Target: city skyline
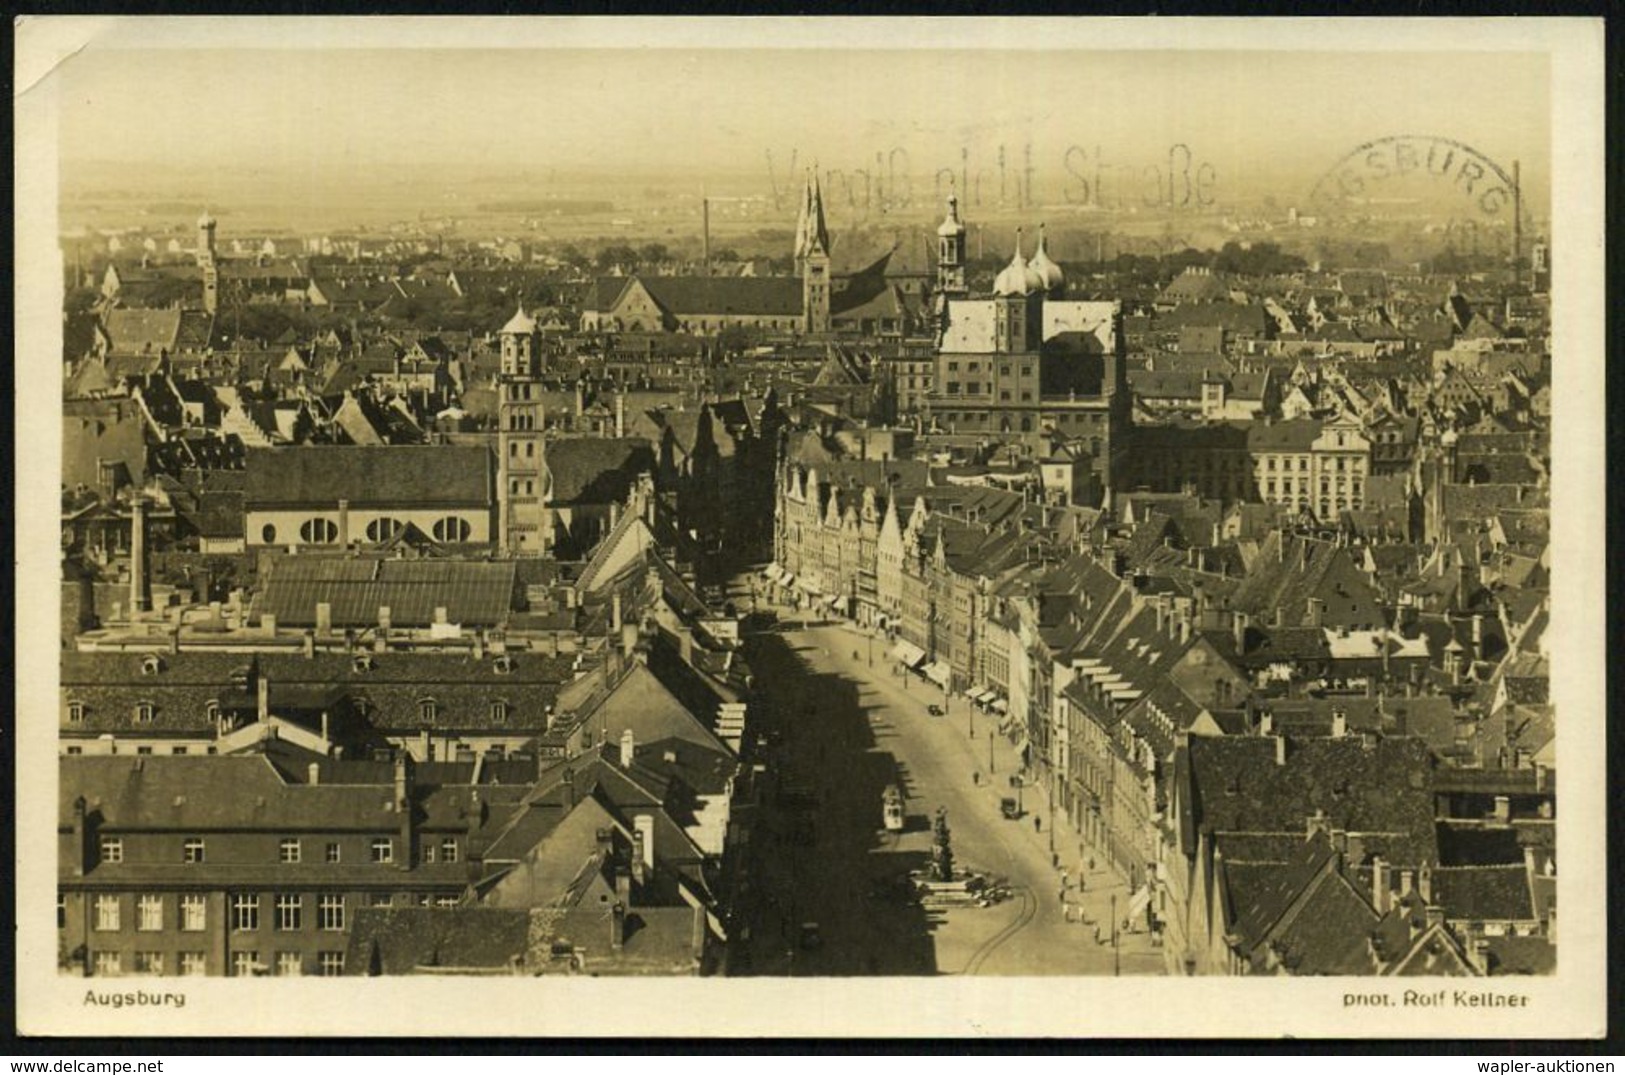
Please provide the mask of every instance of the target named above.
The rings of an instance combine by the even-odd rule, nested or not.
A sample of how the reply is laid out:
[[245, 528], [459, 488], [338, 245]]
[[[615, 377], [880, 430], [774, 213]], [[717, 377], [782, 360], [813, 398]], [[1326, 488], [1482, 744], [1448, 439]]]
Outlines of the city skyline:
[[[1590, 1018], [1602, 921], [1588, 912], [1604, 791], [1587, 743], [1602, 677], [1595, 431], [1594, 264], [1581, 242], [1572, 55], [1555, 21], [1276, 22], [1023, 20], [359, 20], [83, 19], [90, 46], [19, 67], [24, 135], [18, 159], [24, 273], [19, 347], [58, 359], [58, 383], [31, 386], [18, 446], [46, 463], [19, 480], [20, 573], [59, 583], [21, 625], [48, 682], [18, 686], [41, 793], [19, 797], [19, 956], [34, 977], [31, 1020], [78, 1025], [117, 988], [223, 1000], [240, 977], [412, 977], [425, 996], [462, 972], [444, 1027], [567, 1026], [518, 1008], [524, 978], [635, 977], [645, 1027], [708, 1034], [694, 1010], [653, 1003], [673, 976], [707, 976], [713, 1017], [736, 1029], [808, 1025], [758, 1005], [763, 978], [787, 980], [831, 1020], [822, 1032], [1233, 1032], [1165, 998], [1249, 999], [1250, 1030], [1533, 1034]], [[1421, 961], [1475, 999], [1427, 1008], [1391, 982]]]

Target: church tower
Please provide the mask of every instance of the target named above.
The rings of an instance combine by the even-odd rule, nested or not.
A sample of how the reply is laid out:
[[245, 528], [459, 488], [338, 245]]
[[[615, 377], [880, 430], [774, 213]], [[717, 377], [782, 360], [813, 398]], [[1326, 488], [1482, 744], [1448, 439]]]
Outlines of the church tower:
[[1016, 234], [1016, 247], [1012, 260], [996, 277], [994, 287], [995, 351], [1002, 353], [1023, 353], [1037, 350], [1038, 336], [1037, 327], [1042, 315], [1044, 280], [1025, 258], [1022, 252], [1022, 231], [1018, 228]]
[[212, 315], [217, 311], [219, 286], [215, 242], [216, 221], [206, 209], [197, 222], [198, 233], [196, 255], [202, 272], [204, 309]]
[[947, 298], [962, 297], [967, 293], [965, 256], [967, 229], [959, 216], [957, 195], [951, 192], [947, 200], [947, 215], [937, 230], [938, 244], [938, 258], [936, 280], [936, 294], [940, 312]]
[[809, 177], [803, 207], [802, 220], [798, 225], [797, 265], [803, 282], [803, 301], [804, 331], [814, 335], [830, 332], [831, 321], [831, 293], [830, 244], [822, 204], [821, 191], [815, 170]]
[[545, 423], [538, 329], [521, 305], [515, 315], [499, 332], [501, 367], [499, 378], [498, 472], [499, 540], [502, 553], [515, 556], [545, 556], [552, 543], [552, 524], [550, 507], [551, 475], [546, 463], [544, 433]]

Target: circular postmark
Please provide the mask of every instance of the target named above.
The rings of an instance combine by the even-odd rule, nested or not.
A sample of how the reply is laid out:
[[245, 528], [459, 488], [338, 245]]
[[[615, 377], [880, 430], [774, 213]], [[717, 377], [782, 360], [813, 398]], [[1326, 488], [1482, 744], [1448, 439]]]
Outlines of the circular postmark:
[[1367, 206], [1419, 196], [1436, 201], [1453, 200], [1457, 210], [1485, 219], [1510, 219], [1516, 210], [1518, 180], [1487, 155], [1460, 141], [1439, 136], [1423, 135], [1396, 135], [1364, 143], [1342, 157], [1312, 188], [1310, 202], [1323, 212], [1342, 207]]

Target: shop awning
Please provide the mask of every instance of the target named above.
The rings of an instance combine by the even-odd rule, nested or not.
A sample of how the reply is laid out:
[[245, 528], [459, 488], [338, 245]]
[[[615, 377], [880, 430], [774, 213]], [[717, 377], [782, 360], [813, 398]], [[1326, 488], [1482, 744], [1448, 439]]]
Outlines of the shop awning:
[[848, 610], [849, 604], [848, 598], [843, 595], [831, 599], [830, 603], [834, 610], [841, 613], [845, 613]]
[[923, 671], [926, 676], [946, 689], [951, 682], [952, 674], [951, 667], [945, 662], [938, 661], [928, 664]]
[[890, 652], [893, 658], [910, 668], [918, 667], [920, 663], [924, 661], [926, 655], [921, 648], [905, 640], [899, 640]]
[[767, 566], [762, 572], [763, 576], [771, 580], [777, 580], [781, 578], [783, 574], [783, 570], [778, 564], [774, 563]]
[[795, 575], [786, 571], [779, 581], [787, 588], [792, 586], [795, 581]]
[[810, 595], [821, 596], [822, 592], [820, 588], [804, 577], [799, 580], [799, 585], [802, 590]]
[[992, 709], [1000, 714], [1008, 712], [1008, 704], [1006, 700], [1002, 698], [995, 698], [992, 704]]
[[981, 689], [970, 693], [969, 697], [979, 705], [985, 705], [991, 701], [996, 695], [993, 691], [986, 689]]

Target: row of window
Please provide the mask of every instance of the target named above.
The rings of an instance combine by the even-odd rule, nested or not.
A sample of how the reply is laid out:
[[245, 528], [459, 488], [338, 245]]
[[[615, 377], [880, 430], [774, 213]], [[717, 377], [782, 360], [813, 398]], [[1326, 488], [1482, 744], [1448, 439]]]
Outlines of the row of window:
[[[1009, 377], [1012, 373], [1012, 366], [1008, 363], [1001, 363], [998, 368], [999, 374], [1004, 377]], [[980, 371], [981, 362], [977, 361], [968, 361], [966, 365], [966, 372], [976, 373]], [[1032, 368], [1030, 364], [1023, 364], [1019, 369], [1019, 376], [1028, 378], [1032, 373]], [[948, 360], [947, 365], [948, 372], [960, 372], [960, 363], [956, 360]], [[993, 371], [993, 363], [988, 363], [989, 372]]]
[[[102, 836], [99, 842], [99, 860], [104, 863], [117, 864], [126, 861], [123, 837]], [[369, 844], [370, 862], [388, 865], [394, 861], [394, 839], [390, 837], [374, 837]], [[284, 838], [279, 841], [278, 861], [285, 864], [295, 864], [303, 861], [304, 841], [298, 838]], [[182, 840], [182, 862], [189, 864], [198, 864], [206, 861], [206, 841], [200, 837], [190, 837]], [[456, 862], [459, 858], [459, 846], [455, 838], [447, 837], [440, 841], [437, 852], [441, 862]], [[335, 842], [325, 842], [323, 862], [338, 863], [342, 861], [342, 844]], [[420, 849], [424, 862], [434, 862], [436, 858], [436, 846], [426, 840]]]
[[[207, 973], [206, 953], [199, 951], [178, 952], [174, 972], [168, 968], [165, 952], [137, 951], [132, 954], [132, 973], [139, 975], [161, 975], [176, 973], [185, 976], [200, 976]], [[237, 977], [262, 976], [270, 969], [262, 963], [258, 952], [238, 951], [232, 955], [231, 974]], [[114, 951], [97, 951], [92, 959], [95, 976], [110, 977], [126, 974], [122, 953]], [[274, 973], [278, 976], [301, 976], [306, 972], [302, 953], [282, 951], [274, 954]], [[344, 969], [344, 953], [340, 951], [322, 951], [317, 953], [317, 971], [320, 976], [342, 976]]]
[[[162, 894], [150, 893], [136, 896], [135, 929], [139, 932], [162, 932], [166, 927], [167, 897]], [[273, 903], [275, 929], [280, 932], [300, 931], [304, 926], [305, 896], [294, 894], [276, 894]], [[207, 900], [204, 894], [181, 894], [178, 898], [176, 924], [180, 932], [204, 932], [207, 928]], [[99, 932], [117, 932], [123, 928], [123, 900], [118, 894], [98, 894], [93, 901], [93, 929]], [[317, 898], [317, 927], [323, 931], [342, 932], [347, 928], [345, 896], [337, 893], [322, 893]], [[260, 929], [260, 895], [238, 893], [230, 901], [231, 928], [238, 933]], [[63, 904], [59, 898], [59, 925], [63, 925]]]
[[[305, 520], [300, 526], [298, 532], [301, 541], [308, 544], [333, 544], [339, 540], [339, 526], [333, 519], [318, 517]], [[431, 528], [434, 539], [439, 542], [458, 543], [468, 541], [472, 531], [470, 523], [465, 519], [449, 516], [434, 521]], [[403, 521], [389, 517], [371, 520], [364, 529], [368, 541], [375, 542], [386, 542], [396, 537], [407, 526]], [[276, 525], [268, 523], [262, 527], [261, 538], [263, 544], [276, 544], [279, 532]]]

